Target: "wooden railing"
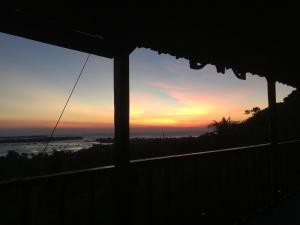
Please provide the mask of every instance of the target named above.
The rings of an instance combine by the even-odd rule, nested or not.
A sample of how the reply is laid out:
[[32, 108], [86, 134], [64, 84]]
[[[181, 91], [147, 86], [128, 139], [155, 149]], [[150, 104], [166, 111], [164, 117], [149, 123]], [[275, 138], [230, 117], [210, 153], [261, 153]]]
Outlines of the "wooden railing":
[[[130, 193], [131, 201], [127, 204], [131, 209], [132, 224], [170, 224], [174, 225], [193, 224], [231, 224], [242, 221], [297, 190], [300, 185], [300, 141], [280, 143], [276, 146], [267, 144], [180, 155], [153, 158], [131, 161]], [[0, 182], [0, 224], [113, 224], [114, 219], [113, 204], [115, 200], [113, 192], [114, 166], [67, 172]]]

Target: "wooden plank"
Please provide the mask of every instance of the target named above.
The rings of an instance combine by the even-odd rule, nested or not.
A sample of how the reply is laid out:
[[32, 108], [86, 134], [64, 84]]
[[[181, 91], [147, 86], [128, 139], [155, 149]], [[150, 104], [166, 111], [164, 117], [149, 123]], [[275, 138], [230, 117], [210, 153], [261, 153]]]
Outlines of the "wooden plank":
[[120, 51], [114, 58], [114, 107], [115, 113], [114, 117], [115, 127], [114, 151], [115, 157], [115, 164], [116, 168], [115, 173], [114, 192], [115, 202], [115, 214], [116, 224], [130, 224], [131, 221], [130, 216], [131, 212], [130, 201], [129, 156], [129, 51]]
[[276, 81], [272, 79], [267, 79], [268, 91], [268, 102], [269, 108], [270, 124], [270, 138], [271, 144], [275, 145], [276, 144], [278, 143], [278, 131], [277, 118], [276, 99]]

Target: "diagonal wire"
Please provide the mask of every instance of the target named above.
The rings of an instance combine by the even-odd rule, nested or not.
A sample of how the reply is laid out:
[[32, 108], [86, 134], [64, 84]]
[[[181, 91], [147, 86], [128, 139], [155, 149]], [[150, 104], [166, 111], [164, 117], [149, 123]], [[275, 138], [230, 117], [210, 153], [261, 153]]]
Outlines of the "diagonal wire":
[[83, 72], [90, 57], [90, 54], [88, 54], [88, 55], [79, 74], [75, 83], [67, 100], [63, 108], [53, 129], [52, 130], [51, 134], [43, 150], [41, 151], [44, 153], [46, 151], [51, 140], [52, 139], [56, 129], [63, 115], [70, 100], [77, 85], [81, 77]]

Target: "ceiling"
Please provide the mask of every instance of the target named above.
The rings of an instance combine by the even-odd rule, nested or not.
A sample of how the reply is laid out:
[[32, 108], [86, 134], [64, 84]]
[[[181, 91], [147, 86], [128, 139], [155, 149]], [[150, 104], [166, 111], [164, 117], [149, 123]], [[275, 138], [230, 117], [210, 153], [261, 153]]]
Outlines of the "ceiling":
[[9, 5], [2, 8], [0, 27], [0, 31], [47, 43], [111, 58], [123, 51], [131, 51], [138, 47], [150, 48], [160, 53], [166, 53], [178, 58], [184, 58], [190, 61], [191, 68], [200, 69], [209, 64], [215, 65], [218, 72], [224, 73], [226, 69], [232, 69], [238, 78], [245, 79], [245, 73], [252, 73], [296, 87], [300, 87], [300, 78], [298, 74], [299, 26], [297, 8], [292, 6], [282, 5], [255, 4], [239, 6], [231, 4], [227, 1], [221, 5], [208, 5], [196, 6], [188, 5], [150, 6], [145, 4], [133, 5], [104, 6], [83, 2], [70, 5], [61, 4], [57, 5], [51, 2], [40, 5]]

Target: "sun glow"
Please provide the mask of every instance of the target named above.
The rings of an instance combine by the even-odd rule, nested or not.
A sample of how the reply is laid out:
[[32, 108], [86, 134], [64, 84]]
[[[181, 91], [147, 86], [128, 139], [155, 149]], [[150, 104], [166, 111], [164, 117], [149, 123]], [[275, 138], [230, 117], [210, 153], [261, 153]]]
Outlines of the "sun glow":
[[179, 108], [174, 111], [176, 112], [171, 112], [168, 114], [172, 115], [177, 116], [196, 116], [205, 115], [209, 114], [209, 110], [204, 108], [198, 107], [189, 107], [191, 108], [185, 107], [181, 107], [183, 108]]
[[[143, 49], [137, 49], [130, 56], [130, 126], [143, 127], [159, 126], [177, 128], [206, 126], [214, 120], [230, 116], [233, 120], [238, 121], [245, 119], [244, 110], [257, 106], [263, 109], [267, 106], [266, 83], [265, 79], [247, 75], [247, 81], [238, 80], [230, 70], [226, 71], [226, 76], [220, 76], [214, 67], [209, 65], [198, 71], [190, 70], [188, 61], [181, 59], [176, 60], [172, 57]], [[1, 107], [0, 116], [0, 129], [5, 131], [10, 128], [50, 128], [54, 126], [76, 77], [86, 56], [82, 53], [9, 36], [0, 33], [0, 40], [3, 44], [4, 50], [0, 52], [1, 63], [0, 70], [0, 103]], [[113, 67], [113, 60], [92, 56], [60, 122], [59, 128], [113, 128], [114, 122]], [[292, 90], [287, 87], [283, 91], [279, 91], [278, 96], [282, 99]]]
[[173, 119], [163, 118], [148, 118], [144, 119], [133, 119], [131, 120], [132, 124], [137, 126], [141, 125], [145, 126], [146, 125], [154, 125], [152, 126], [159, 125], [172, 125], [177, 124], [177, 121]]

